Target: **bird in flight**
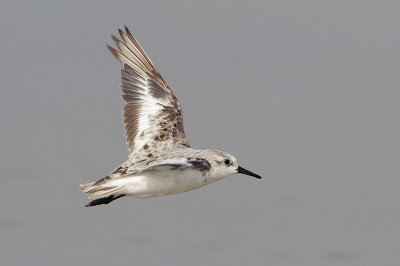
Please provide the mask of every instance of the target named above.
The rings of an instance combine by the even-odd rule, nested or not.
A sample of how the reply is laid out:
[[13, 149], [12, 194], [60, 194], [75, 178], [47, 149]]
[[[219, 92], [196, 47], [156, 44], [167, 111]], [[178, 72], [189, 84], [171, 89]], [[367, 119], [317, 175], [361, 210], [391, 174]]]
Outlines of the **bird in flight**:
[[80, 185], [80, 190], [87, 194], [90, 201], [85, 207], [107, 204], [121, 197], [145, 198], [176, 194], [196, 189], [236, 173], [240, 173], [259, 178], [260, 176], [239, 166], [235, 157], [228, 153], [211, 149], [200, 150], [191, 148], [184, 132], [182, 110], [177, 99], [150, 59], [126, 26], [124, 31], [119, 29], [120, 38], [112, 36], [116, 48], [106, 46], [112, 55], [123, 64], [121, 72], [121, 82], [122, 96], [126, 103], [123, 108], [123, 117], [126, 139], [129, 149], [129, 159], [114, 170], [107, 176], [97, 181]]

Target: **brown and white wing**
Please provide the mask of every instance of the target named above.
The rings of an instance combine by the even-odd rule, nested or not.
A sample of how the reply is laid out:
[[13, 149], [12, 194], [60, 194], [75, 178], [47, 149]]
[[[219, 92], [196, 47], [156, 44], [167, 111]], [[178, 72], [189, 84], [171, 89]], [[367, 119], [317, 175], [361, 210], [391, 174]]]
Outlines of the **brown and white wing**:
[[123, 116], [127, 143], [129, 148], [130, 155], [130, 159], [148, 157], [152, 157], [154, 152], [160, 151], [170, 148], [175, 145], [182, 145], [189, 146], [183, 127], [183, 118], [181, 109], [177, 99], [156, 68], [140, 45], [131, 33], [126, 26], [125, 31], [119, 30], [120, 39], [112, 35], [112, 37], [117, 49], [107, 46], [111, 53], [123, 64], [121, 81], [122, 95], [123, 99], [127, 102], [123, 109]]

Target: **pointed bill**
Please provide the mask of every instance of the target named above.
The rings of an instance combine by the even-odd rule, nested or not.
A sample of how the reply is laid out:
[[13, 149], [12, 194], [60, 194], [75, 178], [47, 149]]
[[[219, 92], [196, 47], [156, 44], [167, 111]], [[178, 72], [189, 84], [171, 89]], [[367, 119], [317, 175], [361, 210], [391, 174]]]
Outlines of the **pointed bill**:
[[239, 166], [238, 165], [237, 172], [239, 173], [255, 177], [256, 178], [261, 179], [262, 177], [257, 174], [254, 173]]

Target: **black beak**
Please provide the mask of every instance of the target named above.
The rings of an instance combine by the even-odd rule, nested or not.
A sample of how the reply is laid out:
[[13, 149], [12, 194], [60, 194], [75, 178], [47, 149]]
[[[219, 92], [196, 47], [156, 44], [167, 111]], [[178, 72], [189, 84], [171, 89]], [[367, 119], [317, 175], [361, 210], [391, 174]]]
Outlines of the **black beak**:
[[255, 177], [259, 179], [263, 178], [262, 177], [254, 173], [243, 168], [239, 166], [238, 165], [237, 172], [239, 173]]

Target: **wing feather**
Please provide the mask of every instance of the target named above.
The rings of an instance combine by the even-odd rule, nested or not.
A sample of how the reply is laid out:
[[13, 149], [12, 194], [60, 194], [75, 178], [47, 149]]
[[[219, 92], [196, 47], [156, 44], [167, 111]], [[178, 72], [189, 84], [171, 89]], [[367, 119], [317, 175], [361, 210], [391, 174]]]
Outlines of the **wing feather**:
[[160, 163], [152, 165], [152, 166], [147, 169], [147, 170], [152, 171], [156, 171], [169, 169], [170, 170], [198, 170], [204, 173], [210, 170], [211, 169], [211, 165], [206, 159], [200, 158], [176, 158], [174, 159], [168, 159], [160, 162]]
[[130, 159], [135, 159], [149, 156], [149, 152], [156, 152], [161, 149], [183, 146], [190, 147], [184, 132], [182, 111], [177, 99], [143, 49], [126, 26], [124, 31], [119, 29], [120, 39], [114, 36], [111, 37], [117, 48], [106, 46], [109, 50], [123, 65], [121, 72], [121, 87], [123, 99], [127, 102], [123, 109], [123, 113], [126, 137], [130, 153]]

